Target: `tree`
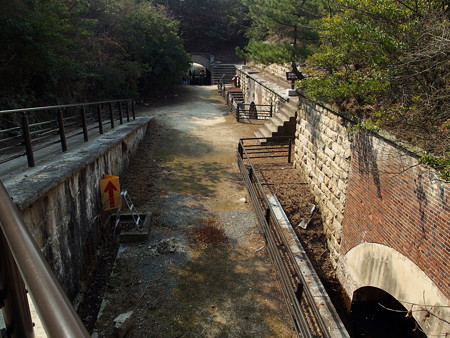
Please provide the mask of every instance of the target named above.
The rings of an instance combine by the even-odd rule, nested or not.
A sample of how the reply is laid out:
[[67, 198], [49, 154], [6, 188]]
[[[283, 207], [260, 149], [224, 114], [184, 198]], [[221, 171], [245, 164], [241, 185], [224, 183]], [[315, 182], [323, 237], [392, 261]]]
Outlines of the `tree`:
[[449, 151], [448, 132], [449, 128], [450, 68], [449, 9], [448, 1], [418, 0], [336, 0], [334, 4], [334, 11], [317, 22], [321, 42], [320, 47], [308, 58], [309, 76], [301, 85], [306, 95], [312, 99], [334, 104], [341, 110], [366, 121], [365, 125], [375, 128], [382, 126], [392, 131], [397, 135], [430, 150], [443, 154]]
[[249, 16], [252, 22], [251, 27], [248, 32], [249, 42], [245, 48], [244, 53], [247, 57], [263, 64], [280, 63], [278, 64], [290, 63], [294, 71], [301, 80], [304, 76], [298, 69], [298, 67], [312, 51], [313, 47], [318, 40], [318, 36], [315, 29], [312, 25], [312, 21], [320, 17], [319, 10], [319, 1], [311, 0], [296, 1], [288, 0], [243, 0], [249, 11]]
[[245, 18], [245, 8], [240, 0], [191, 0], [187, 1], [181, 0], [153, 0], [158, 3], [167, 7], [169, 12], [181, 23], [181, 27], [182, 36], [185, 41], [185, 48], [191, 52], [220, 53], [229, 50], [234, 51], [234, 46], [242, 46], [246, 41], [243, 35], [246, 23]]
[[76, 101], [81, 101], [154, 95], [178, 82], [189, 66], [189, 58], [178, 35], [178, 23], [166, 16], [164, 11], [148, 2], [135, 0], [112, 1], [100, 0], [86, 0], [70, 2], [55, 0], [17, 0], [5, 4], [0, 11], [0, 45], [0, 107], [9, 108]]

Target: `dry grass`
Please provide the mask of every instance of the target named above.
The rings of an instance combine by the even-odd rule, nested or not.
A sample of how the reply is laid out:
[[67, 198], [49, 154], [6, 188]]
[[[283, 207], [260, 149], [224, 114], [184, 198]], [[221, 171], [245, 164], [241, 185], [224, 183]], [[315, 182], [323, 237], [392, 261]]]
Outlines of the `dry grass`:
[[199, 226], [192, 230], [193, 237], [196, 242], [201, 243], [208, 246], [211, 245], [215, 245], [227, 243], [228, 241], [227, 237], [220, 223], [220, 221], [214, 218], [207, 218], [201, 221]]

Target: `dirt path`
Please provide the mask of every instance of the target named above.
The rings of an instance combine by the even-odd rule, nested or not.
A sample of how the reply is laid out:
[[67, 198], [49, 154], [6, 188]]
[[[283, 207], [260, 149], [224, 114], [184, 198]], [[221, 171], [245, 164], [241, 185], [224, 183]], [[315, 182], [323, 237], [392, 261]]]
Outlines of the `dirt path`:
[[179, 95], [171, 104], [149, 111], [155, 118], [151, 129], [123, 179], [123, 184], [141, 211], [153, 211], [154, 219], [149, 238], [145, 243], [121, 245], [112, 277], [109, 283], [104, 307], [94, 329], [102, 337], [113, 337], [113, 319], [131, 310], [134, 323], [128, 337], [292, 337], [291, 322], [284, 306], [278, 284], [271, 268], [271, 264], [256, 226], [256, 221], [236, 164], [235, 151], [239, 137], [247, 137], [255, 126], [236, 123], [225, 107], [214, 87], [182, 87]]

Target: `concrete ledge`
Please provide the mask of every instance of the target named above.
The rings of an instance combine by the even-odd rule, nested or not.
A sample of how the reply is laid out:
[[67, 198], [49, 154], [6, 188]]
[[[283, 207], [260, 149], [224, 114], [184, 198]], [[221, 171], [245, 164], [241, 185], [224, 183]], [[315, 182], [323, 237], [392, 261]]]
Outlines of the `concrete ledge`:
[[276, 217], [284, 231], [285, 236], [289, 244], [291, 250], [294, 255], [297, 264], [319, 310], [320, 314], [328, 326], [328, 329], [331, 337], [350, 337], [345, 327], [335, 309], [328, 294], [313, 267], [293, 228], [292, 227], [279, 202], [275, 195], [268, 195], [267, 197]]
[[24, 209], [46, 194], [50, 190], [59, 185], [73, 175], [106, 153], [110, 149], [120, 143], [125, 138], [144, 125], [148, 124], [153, 117], [149, 116], [144, 116], [109, 131], [98, 138], [94, 142], [83, 148], [59, 154], [54, 161], [47, 165], [30, 170], [30, 175], [25, 175], [19, 180], [15, 179], [4, 181], [5, 188], [7, 189], [17, 208], [20, 210]]

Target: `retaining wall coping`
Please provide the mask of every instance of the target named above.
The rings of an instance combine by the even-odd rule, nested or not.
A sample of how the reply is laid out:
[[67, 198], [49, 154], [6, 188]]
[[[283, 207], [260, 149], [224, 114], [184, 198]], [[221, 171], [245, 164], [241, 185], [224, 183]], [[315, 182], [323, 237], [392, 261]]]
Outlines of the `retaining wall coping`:
[[18, 210], [24, 210], [52, 189], [64, 182], [67, 178], [72, 176], [100, 157], [138, 129], [147, 124], [154, 118], [151, 116], [142, 116], [107, 132], [85, 147], [59, 154], [55, 158], [55, 160], [48, 164], [37, 168], [33, 168], [28, 175], [19, 175], [15, 178], [5, 181], [4, 184]]

